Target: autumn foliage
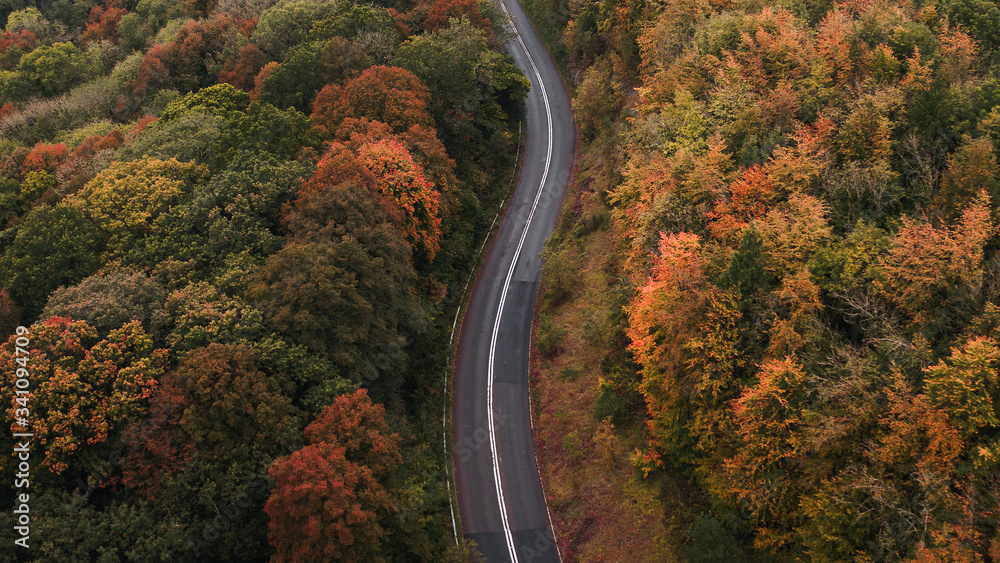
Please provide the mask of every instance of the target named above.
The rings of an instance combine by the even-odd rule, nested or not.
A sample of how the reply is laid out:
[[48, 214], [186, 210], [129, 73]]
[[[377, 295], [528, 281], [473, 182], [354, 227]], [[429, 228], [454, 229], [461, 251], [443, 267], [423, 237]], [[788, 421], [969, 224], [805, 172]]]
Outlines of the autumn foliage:
[[128, 13], [121, 5], [120, 0], [108, 0], [102, 5], [94, 6], [90, 12], [86, 29], [83, 34], [83, 40], [96, 40], [107, 39], [113, 41], [117, 39], [117, 28], [120, 21], [124, 15]]
[[388, 433], [382, 406], [372, 404], [364, 390], [340, 396], [304, 432], [309, 445], [274, 464], [268, 473], [275, 482], [275, 488], [265, 508], [270, 518], [270, 540], [276, 550], [275, 561], [351, 561], [370, 557], [384, 533], [379, 521], [392, 507], [389, 493], [380, 480], [400, 459], [397, 435]]
[[394, 132], [402, 133], [414, 125], [432, 125], [433, 121], [428, 109], [429, 99], [428, 91], [413, 74], [401, 68], [382, 66], [374, 66], [342, 85], [326, 85], [317, 95], [313, 105], [312, 119], [316, 126], [329, 134], [333, 134], [346, 118], [367, 118], [388, 124]]
[[[5, 6], [0, 17], [0, 240], [0, 365], [6, 389], [17, 389], [18, 368], [30, 370], [28, 394], [7, 394], [2, 417], [9, 430], [32, 433], [30, 480], [33, 531], [53, 541], [31, 543], [36, 558], [62, 562], [77, 559], [210, 561], [452, 560], [472, 552], [452, 544], [442, 510], [439, 471], [446, 458], [414, 438], [431, 426], [432, 378], [442, 347], [436, 321], [454, 308], [491, 216], [498, 213], [516, 156], [521, 99], [528, 83], [494, 35], [487, 8], [465, 0], [430, 0], [397, 6], [415, 26], [407, 29], [387, 7], [375, 4], [308, 0], [234, 1], [94, 0]], [[418, 71], [427, 51], [398, 56], [401, 48], [426, 30], [439, 31], [432, 47], [476, 71], [458, 82], [476, 103], [472, 110], [452, 94], [430, 104], [434, 72]], [[434, 121], [446, 112], [463, 117], [472, 132], [457, 151]], [[12, 485], [21, 459], [0, 458], [0, 474]], [[0, 448], [15, 452], [15, 437], [4, 431]], [[13, 543], [14, 527], [4, 526], [3, 541]]]
[[219, 83], [227, 83], [247, 92], [255, 88], [255, 79], [265, 64], [263, 56], [253, 43], [246, 45], [239, 53], [227, 60], [219, 75]]
[[[673, 517], [687, 509], [694, 525], [676, 536], [691, 560], [934, 561], [992, 561], [1000, 554], [996, 498], [1000, 448], [998, 373], [997, 164], [1000, 115], [994, 108], [997, 36], [991, 29], [1000, 12], [985, 4], [959, 1], [921, 8], [881, 2], [754, 6], [669, 0], [660, 7], [598, 6], [571, 8], [567, 24], [558, 30], [577, 86], [574, 110], [591, 110], [580, 122], [585, 141], [573, 213], [545, 256], [554, 280], [581, 248], [621, 248], [599, 273], [630, 288], [620, 327], [625, 345], [595, 342], [591, 327], [559, 326], [568, 342], [591, 341], [582, 354], [601, 354], [599, 412], [623, 420], [642, 402], [643, 418], [634, 431], [646, 441], [631, 457], [638, 474], [691, 482], [712, 516], [675, 499], [661, 505]], [[589, 503], [559, 516], [568, 531], [581, 523]], [[603, 210], [613, 217], [613, 228], [604, 233], [590, 224]], [[588, 203], [588, 191], [607, 196], [608, 207]], [[559, 300], [590, 299], [559, 287]], [[601, 542], [574, 536], [572, 549]], [[532, 10], [536, 25], [553, 5]], [[553, 366], [570, 361], [556, 353]]]
[[362, 142], [355, 151], [340, 143], [334, 143], [319, 164], [316, 173], [304, 185], [305, 192], [321, 189], [325, 185], [348, 180], [371, 191], [411, 244], [431, 260], [439, 246], [441, 216], [440, 211], [441, 197], [439, 192], [425, 176], [423, 168], [417, 164], [402, 143], [394, 139]]
[[39, 143], [26, 155], [22, 164], [22, 173], [26, 174], [33, 171], [46, 171], [52, 173], [68, 157], [68, 151], [66, 145], [61, 143], [53, 145]]
[[[119, 447], [118, 439], [127, 425], [137, 421], [148, 412], [150, 399], [166, 367], [166, 351], [154, 348], [151, 339], [137, 323], [130, 323], [114, 331], [104, 340], [98, 339], [96, 331], [83, 321], [54, 317], [31, 326], [32, 371], [34, 380], [31, 396], [31, 429], [43, 450], [41, 466], [55, 476], [72, 470], [95, 478], [94, 485], [105, 485], [106, 469], [100, 466], [101, 456], [94, 453]], [[0, 363], [9, 368], [9, 384], [13, 387], [16, 370], [14, 347], [8, 345], [0, 356]], [[12, 400], [7, 410], [7, 418], [15, 433], [25, 431], [14, 426], [16, 403]]]

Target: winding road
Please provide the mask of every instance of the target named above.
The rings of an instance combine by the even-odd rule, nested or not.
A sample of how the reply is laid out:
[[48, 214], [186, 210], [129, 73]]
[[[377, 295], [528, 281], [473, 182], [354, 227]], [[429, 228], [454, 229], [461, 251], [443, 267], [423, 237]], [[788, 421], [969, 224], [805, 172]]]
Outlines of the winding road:
[[507, 49], [532, 83], [526, 102], [526, 145], [517, 188], [479, 273], [463, 321], [456, 358], [452, 414], [455, 475], [459, 510], [465, 537], [475, 540], [488, 562], [560, 562], [560, 556], [554, 540], [536, 463], [528, 391], [528, 368], [531, 322], [541, 272], [543, 244], [554, 229], [573, 165], [575, 136], [569, 96], [545, 47], [516, 0], [498, 0], [513, 22], [515, 34]]

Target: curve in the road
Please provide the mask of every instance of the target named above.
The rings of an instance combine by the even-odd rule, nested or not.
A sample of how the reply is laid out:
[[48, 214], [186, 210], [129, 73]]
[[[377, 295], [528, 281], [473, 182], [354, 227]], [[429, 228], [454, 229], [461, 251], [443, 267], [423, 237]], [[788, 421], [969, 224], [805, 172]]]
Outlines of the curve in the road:
[[560, 561], [537, 469], [531, 426], [527, 365], [531, 319], [540, 275], [542, 247], [554, 228], [572, 166], [575, 144], [568, 94], [547, 52], [515, 0], [499, 2], [509, 20], [517, 43], [508, 48], [533, 85], [526, 102], [528, 131], [525, 155], [516, 192], [483, 265], [469, 301], [459, 342], [454, 383], [453, 427], [457, 496], [465, 536], [475, 540], [488, 561]]
[[[514, 28], [515, 35], [527, 58], [537, 82], [541, 89], [541, 94], [546, 110], [547, 140], [547, 150], [543, 172], [531, 208], [505, 279], [493, 329], [489, 353], [487, 393], [488, 403], [488, 421], [493, 469], [500, 511], [511, 561], [518, 562], [516, 550], [506, 514], [507, 510], [502, 491], [500, 471], [497, 457], [495, 423], [493, 413], [493, 388], [496, 347], [503, 311], [513, 274], [527, 235], [550, 169], [553, 144], [551, 107], [544, 84], [533, 60], [518, 31]], [[513, 27], [513, 22], [503, 1], [500, 4]]]

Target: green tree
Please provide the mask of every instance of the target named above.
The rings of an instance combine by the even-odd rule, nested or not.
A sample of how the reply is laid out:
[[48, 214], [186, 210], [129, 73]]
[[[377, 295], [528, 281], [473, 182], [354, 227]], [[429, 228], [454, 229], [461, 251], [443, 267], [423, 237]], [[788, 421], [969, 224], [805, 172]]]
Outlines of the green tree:
[[22, 57], [18, 70], [31, 84], [45, 95], [52, 95], [64, 92], [86, 76], [88, 64], [85, 55], [72, 43], [62, 42], [40, 47]]
[[158, 122], [144, 131], [141, 137], [123, 149], [120, 156], [121, 160], [138, 160], [144, 158], [163, 160], [175, 159], [181, 162], [201, 164], [214, 164], [218, 156], [218, 143], [223, 131], [228, 126], [228, 121], [222, 117], [197, 111], [187, 111], [167, 122]]
[[170, 103], [165, 110], [161, 113], [159, 121], [154, 127], [160, 126], [176, 119], [189, 112], [196, 112], [220, 117], [228, 121], [236, 117], [237, 113], [245, 111], [250, 102], [250, 95], [229, 84], [216, 84], [188, 94]]
[[371, 238], [385, 242], [385, 246], [371, 246], [348, 235], [321, 242], [298, 242], [290, 244], [268, 259], [261, 271], [259, 283], [251, 290], [251, 295], [264, 312], [273, 327], [328, 359], [343, 373], [367, 386], [374, 386], [380, 393], [390, 393], [398, 385], [405, 362], [406, 333], [418, 329], [422, 316], [412, 291], [413, 271], [393, 229], [389, 227]]
[[2, 284], [25, 310], [25, 318], [33, 320], [44, 305], [50, 293], [59, 286], [74, 285], [95, 272], [100, 265], [99, 256], [104, 249], [104, 237], [88, 216], [75, 205], [62, 203], [52, 207], [43, 205], [32, 209], [17, 230], [13, 243], [0, 259]]
[[463, 18], [432, 34], [417, 36], [400, 45], [392, 64], [408, 69], [428, 88], [432, 102], [431, 111], [449, 149], [458, 152], [464, 144], [483, 142], [484, 133], [502, 127], [503, 115], [497, 99], [519, 103], [528, 90], [530, 84], [514, 64], [513, 59], [490, 49], [484, 32]]
[[248, 151], [260, 154], [270, 154], [282, 159], [291, 159], [305, 150], [318, 148], [319, 139], [308, 117], [293, 108], [281, 110], [270, 104], [253, 102], [245, 112], [236, 115], [224, 131], [219, 141], [217, 167], [222, 169], [242, 151]]
[[189, 284], [173, 292], [168, 296], [166, 306], [171, 329], [166, 341], [173, 352], [182, 353], [213, 343], [247, 345], [267, 336], [261, 312], [255, 309], [239, 298], [228, 296], [212, 285], [204, 281]]
[[981, 431], [990, 431], [1000, 427], [996, 406], [1000, 400], [1000, 384], [997, 374], [1000, 352], [992, 338], [974, 338], [960, 347], [953, 347], [948, 361], [943, 360], [925, 370], [926, 392], [932, 403], [946, 412], [952, 423], [961, 433], [963, 438], [970, 439]]
[[323, 42], [308, 42], [292, 48], [282, 63], [278, 66], [262, 81], [257, 93], [259, 101], [271, 104], [279, 108], [294, 108], [302, 112], [309, 112], [317, 91], [323, 86], [323, 80], [319, 72], [321, 56], [323, 52]]
[[970, 34], [979, 44], [982, 51], [996, 55], [997, 49], [1000, 45], [1000, 9], [995, 3], [984, 0], [946, 0], [939, 5], [939, 10], [946, 15], [952, 24], [961, 26], [962, 30]]
[[176, 516], [156, 509], [151, 503], [141, 501], [133, 503], [116, 500], [101, 508], [91, 499], [79, 493], [54, 492], [46, 494], [31, 494], [32, 508], [36, 515], [31, 526], [43, 539], [31, 543], [35, 561], [55, 562], [88, 560], [94, 557], [109, 560], [153, 560], [163, 557], [174, 559], [191, 559], [194, 555], [190, 533]]
[[283, 60], [287, 51], [305, 40], [314, 23], [321, 20], [336, 9], [337, 3], [323, 2], [319, 0], [281, 0], [276, 4], [261, 13], [259, 21], [250, 39], [270, 60], [278, 61]]
[[328, 41], [338, 36], [353, 41], [357, 36], [359, 32], [388, 33], [394, 37], [397, 35], [396, 22], [389, 10], [384, 7], [357, 3], [353, 4], [345, 3], [339, 3], [335, 12], [314, 23], [309, 33], [309, 39]]
[[189, 399], [180, 417], [180, 428], [199, 451], [223, 459], [233, 459], [231, 452], [249, 443], [266, 455], [276, 455], [285, 446], [293, 443], [300, 430], [299, 414], [288, 397], [283, 394], [279, 382], [261, 371], [258, 359], [253, 351], [243, 346], [213, 343], [187, 353], [169, 377], [169, 382], [187, 395]]

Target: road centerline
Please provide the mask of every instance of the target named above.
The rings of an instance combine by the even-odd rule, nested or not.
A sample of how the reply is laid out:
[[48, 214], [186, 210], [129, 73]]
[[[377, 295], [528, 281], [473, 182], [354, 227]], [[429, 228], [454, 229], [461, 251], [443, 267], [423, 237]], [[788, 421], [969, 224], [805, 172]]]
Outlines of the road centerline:
[[542, 78], [503, 0], [500, 4], [531, 67], [540, 88], [546, 112], [547, 126], [547, 150], [544, 169], [532, 206], [523, 229], [504, 282], [491, 337], [489, 352], [487, 390], [487, 409], [489, 436], [494, 478], [497, 494], [498, 502], [505, 539], [512, 562], [519, 563], [507, 515], [497, 453], [493, 403], [494, 361], [498, 334], [508, 291], [520, 254], [548, 176], [553, 152], [553, 124], [550, 104]]

